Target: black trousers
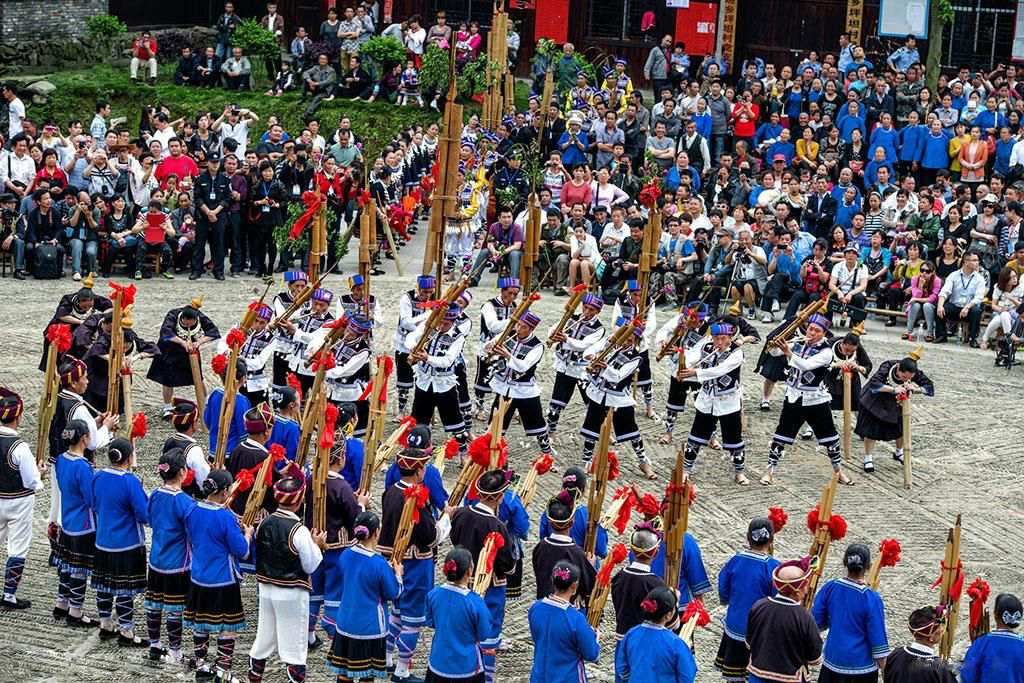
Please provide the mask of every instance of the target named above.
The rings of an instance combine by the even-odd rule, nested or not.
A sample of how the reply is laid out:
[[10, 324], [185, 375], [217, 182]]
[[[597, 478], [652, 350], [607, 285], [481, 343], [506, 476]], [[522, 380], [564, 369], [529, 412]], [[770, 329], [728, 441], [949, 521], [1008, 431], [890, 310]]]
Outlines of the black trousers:
[[[960, 316], [963, 308], [948, 301], [944, 303], [944, 319], [938, 319], [936, 326], [936, 338], [944, 340], [948, 338], [948, 322], [959, 324], [962, 320]], [[980, 325], [980, 321], [982, 313], [980, 304], [970, 307], [966, 320], [969, 328], [969, 339], [976, 340], [978, 336]]]
[[212, 223], [203, 217], [196, 222], [196, 240], [192, 256], [192, 273], [202, 275], [207, 241], [210, 245], [214, 276], [224, 276], [224, 249], [227, 220], [222, 215], [218, 215], [218, 220]]
[[811, 427], [815, 437], [822, 446], [838, 441], [839, 437], [834, 421], [830, 403], [826, 402], [809, 406], [804, 406], [802, 397], [794, 402], [784, 401], [778, 424], [773, 436], [773, 440], [788, 444], [793, 443], [796, 435], [805, 422]]
[[251, 227], [252, 245], [251, 266], [256, 272], [257, 277], [273, 273], [273, 265], [276, 255], [276, 248], [273, 242], [272, 232], [275, 226], [271, 225], [256, 224]]
[[[529, 436], [546, 435], [548, 430], [547, 424], [545, 419], [540, 397], [529, 398], [511, 398], [503, 420], [503, 433], [507, 430], [513, 418], [514, 414], [518, 412], [525, 434]], [[493, 401], [490, 414], [496, 410], [500, 397], [496, 395]]]
[[867, 315], [865, 308], [867, 304], [867, 299], [863, 293], [858, 293], [852, 297], [849, 303], [849, 308], [835, 297], [829, 300], [827, 313], [830, 318], [837, 312], [841, 313], [847, 311], [851, 321], [854, 324], [862, 322], [866, 319]]
[[415, 389], [412, 408], [412, 415], [418, 424], [430, 426], [435, 409], [436, 410], [445, 432], [452, 433], [464, 430], [465, 426], [459, 405], [458, 394], [458, 387], [454, 385], [451, 389], [440, 393], [430, 390]]
[[[640, 436], [639, 428], [635, 419], [635, 406], [614, 408], [612, 420], [613, 433], [617, 442], [633, 440]], [[609, 407], [592, 401], [587, 404], [587, 411], [580, 432], [586, 440], [599, 440], [600, 432]]]
[[585, 405], [588, 401], [582, 380], [570, 376], [561, 372], [557, 372], [555, 378], [554, 385], [549, 403], [560, 408], [567, 406], [572, 397], [574, 390], [578, 390]]
[[681, 412], [685, 409], [686, 399], [689, 392], [699, 392], [700, 384], [690, 381], [683, 381], [673, 376], [670, 380], [666, 409], [670, 411]]
[[231, 249], [230, 258], [231, 273], [240, 273], [246, 269], [247, 263], [247, 242], [241, 211], [229, 212], [227, 215], [227, 229], [229, 236]]

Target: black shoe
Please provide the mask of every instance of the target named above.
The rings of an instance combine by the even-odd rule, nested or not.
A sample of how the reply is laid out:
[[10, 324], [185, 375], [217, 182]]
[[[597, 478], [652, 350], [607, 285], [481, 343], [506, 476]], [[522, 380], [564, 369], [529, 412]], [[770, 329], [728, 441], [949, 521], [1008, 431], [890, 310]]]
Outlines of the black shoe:
[[933, 343], [937, 344], [941, 344], [946, 343], [948, 341], [946, 337], [936, 337]]
[[197, 280], [201, 277], [201, 273], [196, 273], [194, 272], [189, 275], [189, 280], [192, 281]]
[[52, 613], [54, 620], [60, 621], [66, 619], [68, 614], [68, 608], [62, 608], [54, 607]]
[[321, 639], [319, 635], [315, 635], [313, 643], [309, 643], [307, 647], [308, 651], [313, 651], [320, 648], [324, 643], [323, 639]]
[[16, 270], [13, 275], [14, 279], [20, 280], [24, 280], [26, 279], [24, 273], [21, 271]]
[[0, 600], [0, 609], [11, 610], [21, 610], [30, 608], [32, 604], [30, 600], [24, 600], [15, 597], [14, 600], [8, 600], [6, 599]]
[[154, 661], [161, 661], [162, 657], [167, 653], [166, 649], [160, 647], [152, 646], [149, 649], [148, 656], [149, 660]]
[[99, 636], [102, 641], [106, 641], [111, 640], [115, 638], [120, 638], [120, 635], [116, 628], [109, 629], [105, 629], [101, 627], [99, 632]]
[[980, 348], [979, 342], [977, 341], [978, 340], [973, 338], [969, 340], [969, 346], [972, 348], [976, 348], [974, 349]]
[[137, 635], [130, 637], [118, 633], [117, 642], [119, 647], [134, 648], [148, 647], [148, 641]]
[[221, 274], [215, 274], [214, 276], [216, 280], [220, 281], [224, 281], [225, 277], [223, 273], [219, 273]]
[[95, 628], [99, 626], [99, 622], [84, 614], [78, 617], [74, 617], [69, 614], [66, 617], [66, 625], [73, 628]]

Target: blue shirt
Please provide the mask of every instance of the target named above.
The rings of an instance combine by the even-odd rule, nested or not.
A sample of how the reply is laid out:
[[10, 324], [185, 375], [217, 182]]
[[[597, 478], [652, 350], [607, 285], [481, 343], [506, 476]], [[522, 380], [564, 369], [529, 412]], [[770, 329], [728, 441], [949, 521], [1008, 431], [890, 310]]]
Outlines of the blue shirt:
[[776, 271], [784, 273], [788, 278], [790, 283], [796, 285], [801, 282], [800, 273], [800, 263], [803, 261], [794, 254], [782, 252], [776, 257], [773, 251], [769, 261], [769, 268], [772, 262], [776, 262]]
[[[670, 191], [674, 192], [681, 183], [682, 174], [678, 166], [674, 165], [668, 171], [665, 176], [664, 181], [666, 188]], [[690, 166], [684, 172], [691, 177], [691, 187], [694, 192], [699, 191], [700, 187], [700, 177], [696, 170]]]
[[148, 501], [140, 480], [134, 474], [112, 467], [108, 467], [95, 473], [92, 484], [94, 505], [97, 525], [96, 548], [106, 551], [119, 551], [133, 549], [145, 545], [144, 525], [148, 523]]
[[662, 627], [649, 622], [644, 622], [629, 630], [616, 650], [615, 661], [615, 673], [617, 678], [632, 683], [693, 683], [696, 677], [697, 666], [692, 654], [682, 639], [675, 634]]
[[582, 613], [566, 601], [550, 596], [535, 602], [529, 609], [528, 618], [531, 637], [534, 644], [533, 663], [530, 676], [530, 683], [562, 683], [587, 680], [584, 662], [597, 662], [600, 652], [595, 633], [590, 627]]
[[795, 155], [795, 145], [791, 142], [785, 142], [779, 140], [770, 145], [766, 154], [766, 160], [770, 162], [774, 160], [775, 155], [782, 154], [786, 159], [786, 166], [790, 165]]
[[149, 555], [149, 567], [155, 571], [163, 573], [175, 573], [189, 570], [191, 566], [191, 548], [185, 526], [188, 513], [196, 506], [196, 502], [188, 495], [181, 491], [173, 491], [162, 487], [152, 490], [148, 503], [149, 524], [151, 528], [151, 547]]
[[733, 556], [720, 571], [718, 579], [718, 590], [721, 604], [729, 606], [722, 620], [725, 635], [741, 642], [745, 641], [748, 614], [754, 603], [763, 598], [773, 596], [777, 592], [772, 581], [772, 573], [781, 563], [772, 556], [751, 551], [743, 551]]
[[873, 160], [874, 150], [878, 147], [882, 147], [885, 153], [885, 159], [889, 161], [894, 161], [898, 159], [898, 149], [900, 141], [900, 132], [891, 127], [887, 129], [879, 125], [871, 133], [868, 146], [869, 154]]
[[1024, 636], [1009, 630], [996, 630], [982, 636], [973, 642], [966, 654], [961, 671], [962, 683], [1024, 683]]
[[197, 504], [187, 513], [185, 521], [186, 531], [194, 552], [192, 561], [191, 582], [204, 587], [220, 587], [238, 582], [241, 576], [237, 562], [249, 556], [249, 546], [235, 516], [229, 509], [205, 501]]
[[847, 142], [852, 142], [852, 130], [860, 130], [863, 139], [865, 132], [865, 122], [859, 115], [853, 116], [847, 114], [839, 114], [837, 125], [840, 134], [840, 138]]
[[999, 173], [1005, 175], [1010, 171], [1009, 162], [1012, 150], [1017, 140], [1011, 137], [1009, 140], [998, 139], [995, 144], [995, 160], [993, 169], [995, 173]]
[[[203, 421], [209, 432], [210, 453], [215, 454], [217, 444], [221, 403], [223, 399], [223, 388], [218, 388], [209, 394], [203, 415]], [[244, 415], [251, 407], [249, 400], [245, 395], [238, 393], [236, 397], [232, 419], [227, 442], [226, 453], [230, 454], [241, 440], [247, 437], [244, 425]]]
[[824, 646], [824, 666], [837, 673], [852, 675], [866, 674], [878, 670], [876, 659], [884, 659], [890, 651], [886, 636], [883, 604], [879, 594], [864, 584], [844, 578], [827, 581], [815, 597], [812, 614], [820, 629], [829, 631]]
[[949, 142], [952, 136], [942, 128], [938, 135], [929, 130], [923, 137], [919, 161], [920, 165], [925, 168], [932, 169], [948, 168], [950, 163], [949, 150]]
[[910, 66], [920, 61], [920, 55], [916, 48], [913, 49], [903, 46], [893, 52], [886, 61], [897, 71], [906, 72]]
[[[687, 531], [684, 536], [684, 544], [679, 583], [680, 600], [679, 604], [684, 606], [695, 597], [708, 592], [712, 589], [702, 557], [700, 549], [695, 538]], [[658, 552], [650, 564], [650, 572], [664, 579], [665, 573], [665, 543], [659, 546]], [[628, 561], [632, 562], [635, 558], [631, 550]]]
[[972, 125], [981, 127], [981, 138], [984, 139], [988, 136], [988, 129], [995, 129], [997, 133], [1000, 127], [1007, 125], [1007, 117], [998, 111], [1000, 110], [990, 111], [987, 108], [979, 113], [974, 120]]
[[880, 168], [884, 167], [888, 169], [890, 173], [890, 178], [894, 177], [895, 173], [892, 165], [887, 159], [880, 162], [873, 159], [866, 165], [864, 173], [865, 177], [865, 184], [870, 185], [876, 183], [878, 179], [877, 173]]
[[778, 124], [774, 124], [767, 122], [760, 125], [755, 134], [754, 140], [755, 146], [759, 146], [768, 140], [777, 139], [782, 130], [782, 126]]
[[93, 490], [92, 486], [93, 472], [91, 465], [84, 457], [66, 452], [58, 457], [54, 466], [56, 480], [60, 494], [61, 530], [68, 535], [83, 535], [97, 530], [93, 506]]
[[479, 644], [486, 639], [490, 629], [490, 616], [483, 598], [467, 588], [445, 583], [434, 588], [427, 594], [426, 601], [425, 626], [434, 629], [431, 645], [428, 666], [435, 674], [448, 678], [469, 678], [483, 670]]
[[917, 124], [915, 125], [908, 125], [900, 130], [900, 141], [899, 160], [906, 162], [919, 161], [924, 142], [924, 137], [929, 131], [924, 125]]
[[387, 602], [395, 599], [402, 593], [402, 584], [384, 557], [363, 547], [358, 543], [341, 554], [337, 565], [342, 579], [338, 606], [335, 618], [337, 633], [361, 640], [386, 637], [389, 618]]
[[[586, 153], [578, 147], [576, 143], [568, 144], [572, 134], [568, 130], [563, 132], [558, 142], [558, 148], [562, 153], [563, 163], [567, 166], [574, 166], [586, 162]], [[577, 141], [582, 144], [586, 149], [589, 145], [589, 139], [587, 133], [582, 130], [577, 135]]]
[[835, 224], [841, 226], [849, 232], [852, 225], [852, 220], [853, 216], [861, 211], [859, 204], [855, 200], [853, 204], [847, 205], [841, 200], [836, 208]]
[[859, 206], [861, 195], [860, 191], [854, 184], [843, 185], [840, 183], [836, 183], [833, 187], [830, 193], [831, 195], [836, 201], [838, 205], [843, 205], [845, 191], [848, 187], [852, 187], [855, 191], [855, 196], [854, 203]]
[[268, 450], [271, 445], [277, 444], [280, 445], [285, 449], [285, 453], [287, 460], [291, 461], [295, 460], [300, 439], [301, 432], [299, 424], [293, 420], [285, 417], [277, 416], [274, 425], [270, 439], [267, 444]]
[[[361, 480], [364, 457], [364, 446], [361, 440], [354, 438], [348, 438], [346, 441], [346, 453], [345, 451], [346, 462], [340, 473], [343, 479], [347, 481], [354, 490], [358, 490]], [[398, 481], [401, 477], [397, 476], [394, 481], [387, 480], [386, 487]], [[397, 473], [397, 468], [393, 463], [392, 465]], [[391, 470], [389, 467], [388, 476], [390, 477]]]

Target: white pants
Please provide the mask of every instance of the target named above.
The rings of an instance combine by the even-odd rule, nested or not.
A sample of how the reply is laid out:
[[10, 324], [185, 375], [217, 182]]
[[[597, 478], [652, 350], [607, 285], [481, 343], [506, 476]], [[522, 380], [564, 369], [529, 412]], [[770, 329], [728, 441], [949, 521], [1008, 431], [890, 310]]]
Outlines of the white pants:
[[32, 535], [32, 526], [35, 495], [28, 495], [20, 498], [5, 500], [0, 500], [0, 544], [6, 539], [9, 558], [26, 558]]
[[257, 633], [249, 654], [254, 659], [268, 659], [276, 648], [280, 660], [287, 664], [306, 665], [308, 646], [308, 624], [309, 592], [303, 588], [286, 588], [260, 583], [259, 588], [259, 605]]
[[1016, 316], [1014, 311], [1004, 311], [999, 313], [994, 314], [987, 326], [982, 336], [982, 340], [986, 341], [995, 336], [998, 330], [1002, 328], [1003, 334], [1009, 336]]
[[130, 77], [133, 79], [137, 78], [137, 74], [140, 66], [148, 68], [151, 78], [155, 79], [157, 76], [157, 62], [155, 58], [151, 58], [147, 60], [141, 60], [136, 57], [132, 57], [130, 64]]

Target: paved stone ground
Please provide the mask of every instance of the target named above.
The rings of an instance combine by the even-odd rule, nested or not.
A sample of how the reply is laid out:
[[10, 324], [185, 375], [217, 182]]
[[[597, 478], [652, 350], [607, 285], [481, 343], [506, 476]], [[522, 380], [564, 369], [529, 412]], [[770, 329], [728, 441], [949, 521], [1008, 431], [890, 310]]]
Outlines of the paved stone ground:
[[[911, 609], [936, 602], [937, 592], [929, 588], [939, 569], [946, 533], [957, 513], [964, 514], [963, 554], [966, 577], [984, 576], [995, 592], [1020, 590], [1024, 577], [1018, 558], [1024, 550], [1020, 532], [1024, 470], [1018, 458], [1019, 428], [1015, 398], [1023, 385], [1021, 370], [994, 369], [989, 355], [953, 344], [926, 348], [921, 365], [937, 384], [938, 396], [915, 402], [914, 489], [903, 490], [901, 471], [882, 446], [876, 454], [877, 473], [870, 476], [854, 471], [855, 487], [840, 487], [835, 507], [850, 523], [846, 542], [861, 541], [874, 548], [883, 537], [897, 537], [903, 545], [903, 561], [884, 572], [880, 591], [885, 599], [890, 643], [906, 641], [905, 619]], [[691, 513], [690, 529], [699, 541], [713, 583], [719, 569], [743, 543], [747, 521], [775, 504], [786, 508], [791, 520], [776, 542], [776, 554], [785, 559], [805, 553], [812, 539], [803, 521], [831, 474], [826, 459], [810, 442], [798, 442], [787, 455], [773, 488], [757, 486], [783, 394], [777, 392], [770, 413], [756, 411], [761, 382], [753, 373], [754, 358], [744, 362], [748, 422], [747, 451], [752, 487], [734, 486], [725, 454], [705, 449], [697, 465], [700, 494]], [[0, 611], [0, 651], [5, 652], [5, 680], [106, 681], [134, 676], [166, 681], [190, 679], [188, 671], [149, 665], [141, 651], [123, 652], [91, 635], [54, 625], [49, 617], [57, 579], [46, 563], [45, 519], [49, 496], [38, 497], [35, 538], [20, 596], [34, 601], [33, 608], [21, 614]], [[5, 360], [0, 382], [24, 395], [27, 406], [24, 435], [32, 438], [42, 375], [37, 371], [42, 332], [61, 294], [74, 288], [71, 281], [43, 282], [5, 280], [0, 315], [0, 352]], [[153, 280], [139, 283], [134, 329], [149, 340], [155, 337], [164, 313], [201, 292], [207, 294], [204, 309], [225, 331], [237, 322], [258, 283], [253, 279], [190, 282], [180, 277], [174, 281]], [[526, 681], [532, 659], [526, 612], [529, 601], [510, 604], [504, 632], [513, 649], [499, 659], [499, 678], [508, 681]], [[160, 390], [137, 372], [135, 403], [150, 416], [151, 432], [140, 444], [140, 469], [151, 488], [156, 478], [151, 471], [168, 428], [158, 420]], [[678, 445], [659, 446], [660, 424], [640, 417], [641, 428], [660, 480], [652, 484], [638, 477], [629, 447], [622, 452], [624, 478], [634, 480], [643, 491], [662, 492]], [[375, 293], [384, 301], [378, 351], [390, 350], [397, 314], [396, 299], [410, 283], [390, 274], [394, 267], [388, 263], [389, 275], [374, 280]], [[583, 421], [579, 404], [565, 410], [556, 442], [558, 469], [576, 462], [583, 444], [572, 426]], [[869, 321], [866, 345], [875, 363], [907, 353], [910, 346], [876, 321]], [[697, 635], [698, 681], [720, 680], [711, 665], [722, 632], [716, 618], [708, 630]], [[234, 661], [243, 675], [248, 646], [255, 632], [255, 583], [249, 580], [242, 590], [252, 622], [241, 637]], [[514, 424], [509, 434], [513, 464], [524, 467], [538, 450]], [[603, 636], [602, 662], [590, 668], [593, 680], [612, 680], [611, 635]], [[545, 294], [535, 307], [548, 326], [559, 315], [564, 299]], [[407, 275], [419, 272], [423, 232], [402, 252]], [[536, 521], [545, 499], [555, 493], [556, 476], [543, 477], [530, 514]], [[323, 651], [310, 658], [310, 680], [327, 681]], [[839, 575], [842, 547], [831, 552], [824, 577]], [[966, 605], [962, 607], [956, 659], [966, 650]], [[413, 671], [421, 672], [430, 637], [425, 633]], [[667, 390], [667, 380], [660, 376], [655, 385], [659, 411]], [[547, 394], [553, 373], [546, 357], [540, 375]], [[267, 681], [285, 681], [285, 673], [272, 662]], [[487, 279], [477, 291], [477, 307], [494, 283]], [[715, 617], [723, 613], [712, 593], [706, 603]], [[681, 415], [677, 432], [685, 435], [692, 413]], [[613, 624], [610, 602], [603, 629], [609, 635]], [[331, 278], [330, 286], [341, 291], [343, 278]], [[534, 592], [528, 572], [523, 594]], [[344, 265], [348, 273], [354, 270], [353, 254]], [[106, 281], [95, 286], [106, 295]], [[93, 614], [91, 589], [86, 602]]]

